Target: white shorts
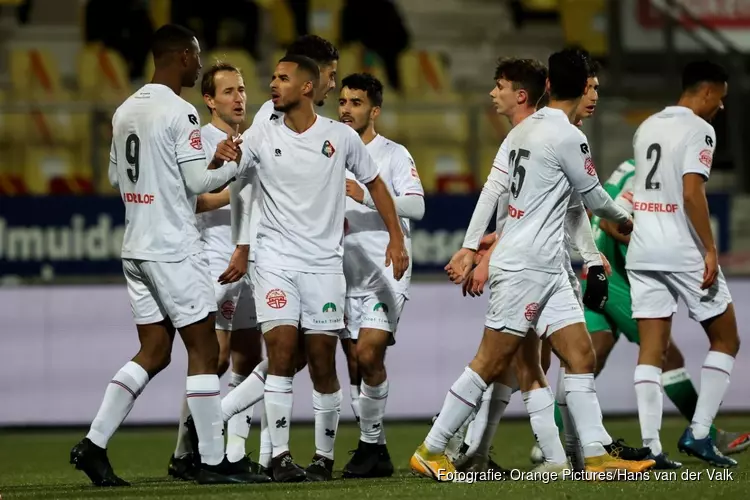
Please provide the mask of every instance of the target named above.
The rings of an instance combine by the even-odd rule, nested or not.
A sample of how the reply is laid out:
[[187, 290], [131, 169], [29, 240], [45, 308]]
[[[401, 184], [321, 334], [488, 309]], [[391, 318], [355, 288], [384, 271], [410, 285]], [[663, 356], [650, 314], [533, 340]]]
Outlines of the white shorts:
[[347, 297], [345, 309], [345, 332], [341, 338], [352, 338], [355, 342], [358, 338], [360, 329], [376, 329], [391, 333], [389, 345], [395, 345], [395, 335], [400, 317], [407, 299], [404, 294], [394, 292], [390, 290], [374, 291], [367, 295]]
[[732, 301], [723, 273], [719, 270], [717, 278], [713, 286], [707, 290], [701, 290], [701, 284], [703, 280], [703, 270], [691, 272], [671, 272], [626, 270], [631, 287], [632, 315], [633, 319], [663, 318], [672, 316], [677, 310], [678, 297], [686, 304], [690, 318], [696, 321], [701, 322], [717, 316], [724, 312]]
[[562, 291], [553, 295], [543, 309], [537, 323], [536, 332], [541, 337], [546, 337], [565, 327], [575, 324], [585, 322], [580, 284], [575, 275], [567, 275], [577, 302], [572, 302], [568, 293]]
[[220, 255], [215, 252], [207, 251], [210, 265], [210, 270], [218, 312], [216, 316], [216, 330], [232, 331], [257, 328], [256, 310], [252, 292], [252, 283], [250, 278], [247, 274], [237, 282], [222, 286], [218, 281], [219, 276], [226, 270], [229, 264], [229, 256]]
[[555, 299], [560, 304], [569, 303], [581, 308], [571, 286], [567, 273], [560, 272], [555, 274], [532, 270], [509, 271], [490, 266], [489, 282], [490, 286], [490, 294], [485, 326], [492, 329], [506, 332], [525, 337], [529, 329], [534, 329], [538, 331], [537, 327], [539, 316], [554, 295], [559, 293], [560, 297]]
[[255, 265], [252, 269], [252, 281], [257, 313], [257, 320], [259, 324], [270, 321], [280, 321], [298, 325], [305, 330], [329, 332], [334, 335], [339, 335], [344, 328], [344, 312], [346, 285], [344, 274], [324, 274], [274, 270]]
[[178, 329], [192, 324], [204, 319], [210, 313], [217, 311], [216, 301], [209, 271], [208, 258], [203, 254], [194, 254], [179, 262], [163, 262], [123, 259], [123, 268], [135, 323], [139, 325], [158, 323], [166, 318], [170, 319], [174, 327]]

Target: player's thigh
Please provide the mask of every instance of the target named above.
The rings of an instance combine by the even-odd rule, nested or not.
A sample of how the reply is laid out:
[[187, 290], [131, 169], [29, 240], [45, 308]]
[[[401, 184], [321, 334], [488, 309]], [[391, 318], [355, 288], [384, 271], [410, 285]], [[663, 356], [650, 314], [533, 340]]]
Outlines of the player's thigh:
[[268, 325], [280, 326], [282, 325], [298, 327], [299, 323], [301, 307], [301, 297], [297, 277], [299, 273], [265, 268], [261, 265], [256, 264], [252, 268], [251, 280], [257, 318], [257, 322], [261, 327], [264, 334], [268, 332]]
[[246, 330], [256, 330], [258, 324], [255, 299], [253, 292], [253, 288], [250, 276], [246, 274], [238, 282], [234, 283], [234, 292], [233, 296], [235, 307], [230, 326], [231, 331]]
[[605, 309], [606, 316], [609, 320], [613, 327], [612, 331], [617, 339], [620, 334], [625, 335], [629, 342], [636, 344], [640, 344], [637, 321], [633, 317], [633, 312], [630, 287], [624, 277], [613, 275], [609, 281], [609, 297]]
[[655, 271], [628, 270], [627, 275], [630, 286], [630, 293], [632, 304], [632, 319], [653, 319], [670, 317], [676, 312], [678, 297], [664, 277], [662, 273]]
[[123, 259], [122, 262], [125, 279], [132, 312], [136, 325], [146, 325], [158, 323], [168, 317], [159, 300], [154, 286], [149, 279], [148, 275], [143, 271], [142, 266], [143, 261]]
[[143, 262], [142, 267], [147, 273], [157, 292], [160, 303], [175, 327], [179, 330], [189, 325], [203, 321], [210, 314], [217, 311], [214, 288], [208, 269], [208, 261], [204, 254], [194, 254], [178, 262]]
[[365, 296], [349, 296], [345, 298], [345, 310], [344, 314], [345, 332], [342, 336], [342, 339], [348, 339], [355, 343], [358, 340], [362, 314], [362, 306]]
[[300, 322], [302, 329], [308, 332], [318, 332], [338, 338], [344, 327], [344, 317], [346, 282], [343, 274], [299, 273], [298, 279], [301, 302]]
[[706, 290], [702, 290], [701, 286], [703, 279], [703, 269], [690, 272], [668, 272], [663, 273], [664, 278], [680, 297], [686, 305], [690, 318], [698, 322], [702, 322], [723, 314], [732, 301], [724, 275], [720, 268], [713, 286]]
[[362, 312], [360, 330], [376, 330], [388, 333], [388, 345], [394, 345], [398, 323], [406, 301], [406, 297], [400, 293], [396, 293], [389, 289], [383, 289], [372, 293], [365, 297], [362, 306]]
[[515, 271], [506, 271], [491, 265], [489, 279], [490, 297], [484, 326], [493, 330], [506, 332], [524, 338], [530, 329], [536, 329], [539, 315], [556, 288], [564, 281], [567, 283], [567, 277], [564, 273], [552, 274], [531, 270]]
[[536, 331], [538, 335], [547, 337], [568, 326], [579, 323], [584, 323], [584, 316], [581, 304], [576, 291], [578, 287], [574, 288], [570, 281], [559, 279], [556, 284], [554, 290], [544, 306], [541, 312], [537, 325]]

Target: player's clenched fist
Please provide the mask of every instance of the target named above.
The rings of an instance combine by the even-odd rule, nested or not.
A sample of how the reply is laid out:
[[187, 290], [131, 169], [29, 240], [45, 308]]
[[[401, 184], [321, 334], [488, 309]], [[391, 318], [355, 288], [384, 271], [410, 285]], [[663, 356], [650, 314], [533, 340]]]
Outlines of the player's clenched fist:
[[218, 144], [214, 157], [217, 161], [218, 159], [221, 165], [224, 162], [235, 162], [239, 165], [241, 158], [241, 148], [239, 147], [242, 142], [241, 138], [234, 139], [231, 135], [228, 135], [226, 139]]
[[409, 264], [409, 257], [404, 243], [403, 238], [391, 238], [386, 250], [386, 259], [385, 263], [386, 267], [393, 265], [393, 275], [396, 280], [400, 280], [408, 268]]

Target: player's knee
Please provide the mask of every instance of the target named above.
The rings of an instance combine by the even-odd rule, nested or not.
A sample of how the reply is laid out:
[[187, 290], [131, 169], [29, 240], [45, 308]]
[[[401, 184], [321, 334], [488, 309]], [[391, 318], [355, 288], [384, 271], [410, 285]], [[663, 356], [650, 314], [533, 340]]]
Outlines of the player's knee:
[[596, 368], [596, 354], [590, 343], [588, 344], [581, 344], [566, 354], [566, 362], [570, 373], [575, 374], [594, 373]]
[[363, 345], [357, 347], [357, 360], [360, 371], [364, 374], [370, 374], [382, 370], [384, 367], [382, 351], [375, 346], [371, 345]]

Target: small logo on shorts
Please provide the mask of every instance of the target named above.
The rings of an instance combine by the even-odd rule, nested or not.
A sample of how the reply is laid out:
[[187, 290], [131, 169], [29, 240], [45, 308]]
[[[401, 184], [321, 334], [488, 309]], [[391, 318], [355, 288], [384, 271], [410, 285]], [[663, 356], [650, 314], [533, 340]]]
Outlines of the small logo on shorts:
[[380, 302], [374, 306], [373, 311], [376, 312], [381, 311], [382, 309], [383, 313], [388, 314], [389, 310], [388, 306], [384, 303]]
[[281, 289], [271, 289], [266, 295], [266, 300], [268, 306], [274, 309], [279, 309], [283, 308], [287, 304], [287, 300], [286, 295]]
[[331, 302], [329, 302], [324, 305], [322, 309], [322, 312], [326, 313], [331, 312], [336, 312], [337, 309], [335, 304]]
[[228, 320], [232, 319], [235, 312], [235, 305], [232, 301], [228, 300], [221, 304], [221, 312], [223, 317]]
[[533, 321], [537, 317], [539, 310], [539, 303], [529, 303], [525, 308], [525, 317], [527, 321]]

